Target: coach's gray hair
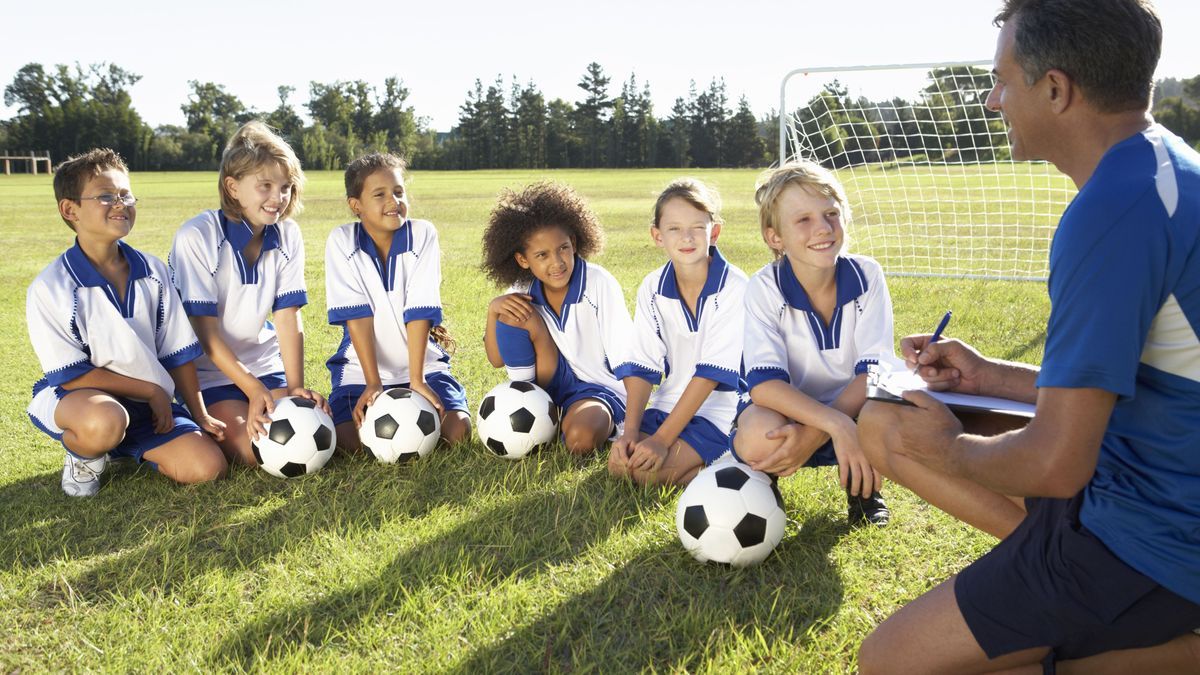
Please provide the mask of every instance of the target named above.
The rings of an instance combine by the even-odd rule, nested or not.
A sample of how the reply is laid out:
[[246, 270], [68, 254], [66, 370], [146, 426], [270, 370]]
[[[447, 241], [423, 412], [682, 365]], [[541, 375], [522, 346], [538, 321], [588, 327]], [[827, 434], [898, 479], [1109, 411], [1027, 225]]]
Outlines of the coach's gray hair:
[[1027, 84], [1031, 85], [1053, 69], [1064, 71], [1079, 86], [1087, 100], [1098, 110], [1110, 113], [1147, 110], [1151, 101], [1154, 72], [1161, 53], [1162, 31], [1161, 22], [1150, 0], [1007, 0], [995, 20], [996, 25], [1016, 20], [1014, 58], [1023, 70]]

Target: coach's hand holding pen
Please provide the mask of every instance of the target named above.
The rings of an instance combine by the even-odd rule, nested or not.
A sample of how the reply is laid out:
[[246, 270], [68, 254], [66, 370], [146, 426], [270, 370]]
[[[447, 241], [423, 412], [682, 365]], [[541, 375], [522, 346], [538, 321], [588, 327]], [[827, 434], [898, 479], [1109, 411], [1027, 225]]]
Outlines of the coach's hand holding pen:
[[[940, 338], [943, 332], [947, 326], [952, 316], [952, 310], [948, 310], [941, 320], [930, 338], [926, 343], [926, 346], [936, 343]], [[919, 368], [919, 362], [914, 367], [912, 371], [914, 375], [918, 374]]]

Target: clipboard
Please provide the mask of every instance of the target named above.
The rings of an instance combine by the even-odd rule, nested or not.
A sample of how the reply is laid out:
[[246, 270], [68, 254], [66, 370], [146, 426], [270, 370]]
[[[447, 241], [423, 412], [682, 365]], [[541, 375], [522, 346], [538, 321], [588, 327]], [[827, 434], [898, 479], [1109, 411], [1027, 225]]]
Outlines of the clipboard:
[[1033, 404], [1004, 398], [972, 395], [953, 392], [931, 391], [919, 377], [906, 370], [898, 372], [879, 365], [872, 364], [867, 367], [867, 398], [888, 403], [913, 406], [914, 404], [904, 399], [901, 395], [906, 391], [922, 391], [945, 404], [953, 411], [998, 414], [1029, 418], [1033, 418], [1036, 408]]

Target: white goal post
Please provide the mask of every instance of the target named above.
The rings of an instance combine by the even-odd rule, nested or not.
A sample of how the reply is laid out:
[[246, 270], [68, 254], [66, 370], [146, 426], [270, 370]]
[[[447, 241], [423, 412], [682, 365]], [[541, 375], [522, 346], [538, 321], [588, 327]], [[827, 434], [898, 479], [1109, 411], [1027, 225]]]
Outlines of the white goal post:
[[795, 69], [783, 78], [780, 89], [779, 160], [812, 159], [835, 171], [847, 190], [852, 214], [849, 230], [851, 250], [877, 258], [889, 275], [1022, 280], [1045, 280], [1049, 246], [1058, 218], [1076, 191], [1071, 181], [1045, 162], [1012, 162], [1005, 125], [999, 114], [984, 106], [992, 85], [990, 61]]

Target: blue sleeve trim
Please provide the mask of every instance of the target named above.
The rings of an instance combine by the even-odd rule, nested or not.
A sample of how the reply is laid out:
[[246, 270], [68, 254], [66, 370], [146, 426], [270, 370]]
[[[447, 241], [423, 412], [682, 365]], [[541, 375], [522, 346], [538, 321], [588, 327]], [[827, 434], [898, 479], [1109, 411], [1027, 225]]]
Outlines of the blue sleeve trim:
[[341, 325], [348, 321], [361, 318], [373, 317], [373, 311], [368, 303], [354, 306], [333, 308], [328, 311], [328, 322], [333, 325]]
[[297, 290], [288, 292], [277, 296], [273, 305], [272, 311], [293, 307], [302, 307], [308, 303], [307, 294], [305, 290]]
[[183, 305], [185, 312], [188, 316], [209, 316], [214, 317], [218, 316], [218, 303], [205, 301], [184, 301]]
[[1094, 388], [1104, 390], [1117, 395], [1121, 401], [1134, 397], [1135, 389], [1110, 373], [1072, 370], [1052, 366], [1044, 367], [1040, 370], [1036, 379], [1036, 387], [1085, 388]]
[[203, 351], [199, 342], [195, 342], [166, 356], [159, 359], [160, 364], [168, 371], [191, 362], [203, 355]]
[[52, 386], [59, 386], [69, 382], [91, 371], [95, 366], [89, 361], [80, 361], [75, 363], [45, 374], [45, 378], [48, 384]]
[[738, 390], [738, 382], [740, 378], [740, 374], [736, 371], [705, 363], [699, 363], [696, 367], [693, 377], [698, 377], [711, 380], [717, 383], [716, 391], [725, 392]]
[[617, 366], [614, 372], [615, 377], [619, 379], [623, 379], [627, 377], [637, 377], [647, 381], [653, 385], [661, 384], [662, 374], [655, 370], [633, 362], [624, 362]]
[[414, 307], [405, 310], [403, 314], [403, 322], [406, 324], [413, 321], [427, 320], [431, 321], [432, 327], [436, 327], [442, 323], [443, 315], [441, 307], [433, 306], [427, 306], [425, 307]]
[[751, 390], [762, 383], [773, 380], [781, 380], [790, 384], [791, 383], [789, 374], [784, 369], [775, 367], [765, 367], [761, 368], [754, 368], [748, 373], [746, 378], [748, 386]]
[[878, 359], [864, 359], [857, 362], [854, 369], [855, 376], [867, 373], [868, 366], [873, 365], [878, 365]]

